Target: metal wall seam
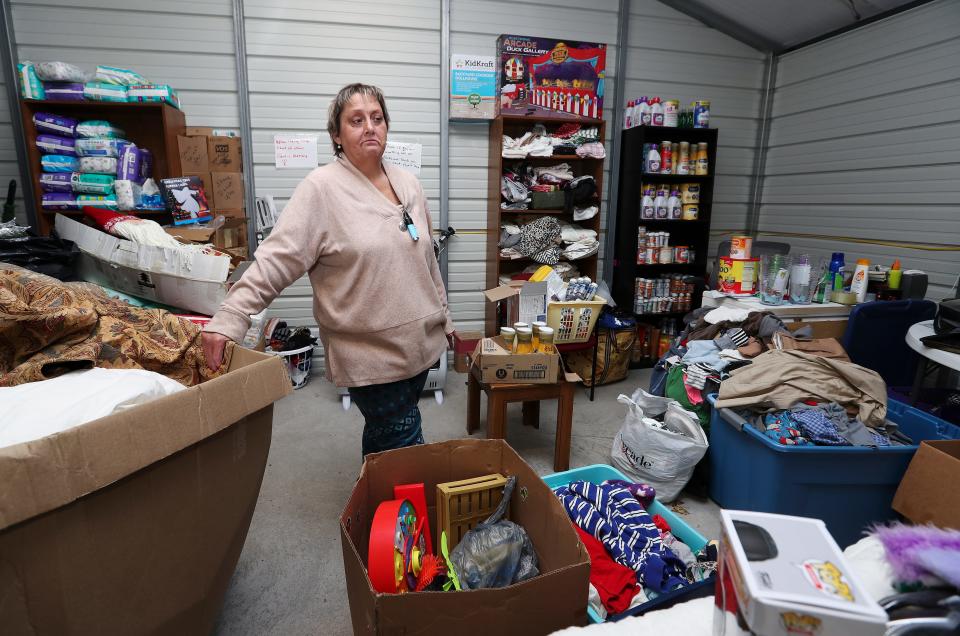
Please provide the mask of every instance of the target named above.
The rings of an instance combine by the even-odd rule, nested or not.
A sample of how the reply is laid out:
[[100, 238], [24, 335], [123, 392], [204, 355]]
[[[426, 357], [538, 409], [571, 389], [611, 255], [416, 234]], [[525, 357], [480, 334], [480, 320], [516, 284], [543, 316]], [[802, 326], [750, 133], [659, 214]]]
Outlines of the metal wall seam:
[[774, 53], [768, 53], [765, 67], [764, 88], [760, 106], [760, 119], [757, 135], [756, 154], [755, 152], [751, 189], [748, 202], [747, 228], [748, 234], [755, 236], [759, 228], [760, 210], [762, 205], [763, 185], [765, 173], [770, 127], [779, 59], [779, 55]]
[[0, 61], [3, 67], [3, 74], [17, 158], [23, 202], [28, 225], [37, 229], [39, 211], [35, 208], [34, 185], [30, 173], [25, 134], [20, 108], [19, 99], [20, 93], [17, 66], [19, 60], [10, 3], [4, 0], [0, 12], [3, 42], [0, 48]]
[[[444, 231], [449, 225], [449, 119], [450, 71], [450, 24], [451, 0], [441, 0], [441, 46], [440, 85], [441, 89], [440, 104], [439, 176], [439, 230]], [[443, 250], [440, 255], [439, 267], [444, 287], [448, 285], [448, 250]]]
[[620, 0], [618, 10], [617, 58], [614, 115], [613, 120], [612, 145], [610, 157], [610, 175], [607, 196], [607, 222], [604, 240], [604, 253], [602, 279], [612, 286], [618, 209], [621, 140], [624, 120], [626, 69], [629, 30], [630, 0]]
[[253, 140], [247, 66], [246, 33], [243, 0], [233, 0], [234, 34], [234, 43], [237, 78], [238, 101], [240, 120], [240, 134], [246, 146], [242, 154], [242, 160], [244, 175], [248, 244], [251, 256], [256, 248], [257, 218], [255, 202], [255, 184], [253, 154]]

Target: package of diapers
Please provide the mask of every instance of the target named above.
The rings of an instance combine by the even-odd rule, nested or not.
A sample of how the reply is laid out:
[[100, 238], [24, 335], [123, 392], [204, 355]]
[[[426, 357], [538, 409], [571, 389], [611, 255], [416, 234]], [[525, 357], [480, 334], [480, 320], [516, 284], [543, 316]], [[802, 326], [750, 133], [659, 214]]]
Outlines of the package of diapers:
[[77, 152], [74, 139], [52, 135], [38, 135], [36, 139], [36, 145], [41, 152], [45, 154], [71, 156], [75, 156]]
[[34, 124], [38, 132], [72, 138], [76, 136], [77, 120], [70, 118], [47, 113], [36, 113], [33, 117]]
[[84, 92], [84, 83], [58, 83], [44, 82], [43, 85], [44, 92], [47, 100], [82, 101], [85, 99]]
[[135, 144], [128, 143], [121, 150], [118, 157], [118, 166], [116, 176], [118, 180], [136, 180], [140, 174], [141, 153]]
[[95, 77], [96, 82], [124, 86], [142, 85], [150, 83], [144, 77], [133, 71], [104, 65], [99, 65], [96, 70]]
[[142, 205], [142, 189], [140, 185], [133, 181], [129, 180], [116, 180], [114, 185], [118, 207], [119, 210], [124, 211], [134, 210]]
[[168, 85], [153, 85], [147, 84], [128, 87], [128, 101], [133, 102], [165, 102], [176, 108], [180, 109], [180, 103], [176, 92]]
[[58, 173], [42, 173], [39, 178], [41, 189], [45, 192], [53, 192], [68, 193], [73, 191], [72, 182], [72, 176], [78, 173], [66, 172]]
[[108, 195], [112, 194], [114, 191], [115, 178], [109, 175], [99, 174], [72, 173], [72, 186], [73, 192], [81, 194]]
[[131, 143], [123, 139], [107, 138], [101, 138], [83, 138], [77, 139], [75, 145], [77, 154], [82, 157], [89, 156], [118, 157], [123, 147]]
[[90, 78], [88, 73], [82, 69], [74, 65], [68, 63], [56, 61], [50, 62], [40, 62], [35, 64], [37, 76], [43, 81], [56, 82], [87, 82]]
[[47, 98], [45, 92], [44, 87], [36, 72], [35, 65], [28, 61], [26, 62], [17, 64], [18, 76], [19, 80], [21, 97], [25, 99], [31, 99], [42, 100]]
[[42, 193], [41, 202], [42, 209], [53, 210], [74, 210], [79, 209], [77, 194], [56, 192], [50, 193]]
[[127, 87], [99, 82], [89, 82], [84, 85], [84, 98], [95, 101], [118, 102], [127, 102]]
[[95, 207], [107, 209], [116, 211], [118, 208], [117, 198], [113, 195], [102, 196], [90, 195], [78, 195], [76, 198], [76, 202], [79, 208], [86, 207]]
[[76, 127], [76, 136], [83, 138], [120, 138], [124, 137], [124, 131], [112, 125], [110, 122], [102, 120], [87, 120], [79, 123]]
[[141, 148], [140, 151], [140, 176], [135, 180], [142, 184], [144, 181], [153, 177], [153, 168], [154, 162], [152, 153], [149, 149]]
[[79, 157], [79, 171], [85, 173], [103, 174], [115, 176], [118, 163], [116, 157], [89, 156]]
[[71, 156], [61, 155], [45, 155], [41, 157], [41, 167], [44, 172], [55, 173], [72, 172], [79, 170], [79, 163], [77, 158]]

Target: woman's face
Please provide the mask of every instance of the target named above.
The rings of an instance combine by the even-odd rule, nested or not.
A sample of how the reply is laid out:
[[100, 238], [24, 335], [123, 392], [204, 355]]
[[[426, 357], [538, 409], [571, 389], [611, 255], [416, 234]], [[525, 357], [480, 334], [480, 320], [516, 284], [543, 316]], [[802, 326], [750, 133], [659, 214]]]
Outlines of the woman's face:
[[340, 132], [333, 140], [342, 146], [344, 153], [353, 164], [364, 163], [372, 159], [378, 161], [384, 152], [387, 134], [387, 125], [378, 101], [375, 97], [361, 94], [357, 94], [352, 97], [340, 116]]

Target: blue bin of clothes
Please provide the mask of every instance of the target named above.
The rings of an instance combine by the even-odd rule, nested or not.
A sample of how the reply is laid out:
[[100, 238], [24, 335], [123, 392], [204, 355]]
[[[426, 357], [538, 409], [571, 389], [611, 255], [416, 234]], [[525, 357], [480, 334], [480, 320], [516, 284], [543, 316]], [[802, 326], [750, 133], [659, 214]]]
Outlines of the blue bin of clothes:
[[[895, 518], [891, 505], [894, 494], [916, 450], [917, 445], [881, 447], [783, 445], [764, 435], [732, 410], [715, 406], [717, 394], [707, 396], [712, 408], [709, 438], [709, 496], [723, 508], [757, 511], [823, 519], [838, 545], [845, 547], [858, 541], [868, 526]], [[918, 445], [921, 440], [960, 439], [960, 428], [945, 421], [895, 400], [888, 400], [887, 418]]]
[[[617, 621], [630, 616], [638, 616], [657, 609], [665, 609], [677, 603], [713, 595], [715, 576], [686, 587], [668, 592], [619, 614], [607, 616], [606, 622]], [[615, 468], [609, 465], [597, 464], [556, 473], [542, 477], [544, 481], [551, 489], [577, 481], [584, 481], [597, 484], [610, 480], [634, 481]], [[677, 515], [655, 499], [647, 511], [649, 515], [661, 515], [670, 526], [672, 534], [689, 547], [695, 554], [703, 549], [709, 541], [688, 525]], [[605, 622], [592, 608], [588, 607], [588, 614], [591, 621], [597, 623]]]

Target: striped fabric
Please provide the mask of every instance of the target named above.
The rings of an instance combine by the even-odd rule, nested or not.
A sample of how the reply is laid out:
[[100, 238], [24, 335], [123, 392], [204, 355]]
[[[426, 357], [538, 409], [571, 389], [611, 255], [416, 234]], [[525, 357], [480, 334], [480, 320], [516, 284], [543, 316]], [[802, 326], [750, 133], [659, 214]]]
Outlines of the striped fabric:
[[647, 589], [660, 593], [688, 584], [683, 575], [685, 567], [682, 561], [668, 548], [661, 543], [660, 534], [647, 512], [626, 488], [606, 483], [598, 485], [583, 481], [575, 481], [566, 486], [556, 487], [554, 491], [573, 523], [598, 539], [604, 546], [613, 560], [634, 570], [638, 574], [638, 579]]

